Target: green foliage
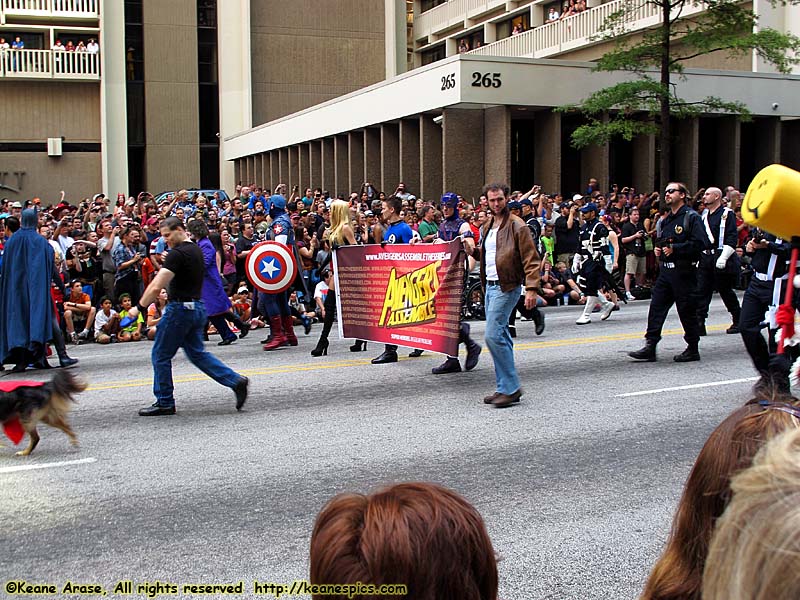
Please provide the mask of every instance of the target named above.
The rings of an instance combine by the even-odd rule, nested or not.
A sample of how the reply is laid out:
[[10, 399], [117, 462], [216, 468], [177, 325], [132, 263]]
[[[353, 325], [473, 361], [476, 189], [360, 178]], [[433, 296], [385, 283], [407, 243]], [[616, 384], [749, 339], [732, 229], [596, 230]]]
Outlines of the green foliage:
[[[633, 74], [632, 79], [594, 93], [576, 105], [560, 107], [563, 112], [580, 111], [589, 121], [572, 135], [572, 145], [578, 148], [605, 142], [618, 135], [627, 140], [644, 133], [655, 134], [660, 131], [660, 119], [665, 110], [674, 117], [681, 118], [716, 112], [736, 114], [746, 119], [750, 116], [744, 104], [708, 97], [696, 102], [687, 102], [677, 96], [671, 76], [682, 77], [686, 62], [697, 57], [721, 52], [729, 56], [747, 55], [753, 51], [783, 74], [790, 72], [792, 67], [800, 63], [800, 38], [768, 28], [757, 29], [758, 15], [737, 0], [631, 0], [607, 18], [595, 40], [615, 40], [614, 49], [601, 57], [596, 64], [595, 71], [627, 71]], [[670, 6], [670, 19], [643, 33], [640, 39], [632, 40], [630, 23], [640, 19], [646, 6], [655, 7], [662, 13], [665, 6]], [[701, 4], [706, 8], [703, 12], [686, 16], [686, 9]], [[772, 5], [800, 4], [800, 0], [769, 0]], [[658, 72], [663, 74], [657, 81]]]

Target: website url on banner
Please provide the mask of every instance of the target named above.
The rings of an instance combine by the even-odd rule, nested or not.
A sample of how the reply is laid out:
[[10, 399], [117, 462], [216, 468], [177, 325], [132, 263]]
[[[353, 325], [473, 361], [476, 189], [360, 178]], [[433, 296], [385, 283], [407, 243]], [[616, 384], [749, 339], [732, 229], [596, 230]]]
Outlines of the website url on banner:
[[439, 253], [393, 253], [365, 254], [365, 261], [375, 261], [379, 260], [383, 261], [387, 260], [392, 261], [407, 261], [411, 260], [418, 261], [427, 261], [434, 262], [438, 260], [448, 260], [451, 258], [452, 254], [448, 252], [443, 252]]
[[432, 346], [433, 344], [432, 340], [405, 335], [397, 334], [391, 334], [391, 338], [393, 341], [408, 342], [423, 344], [427, 346]]

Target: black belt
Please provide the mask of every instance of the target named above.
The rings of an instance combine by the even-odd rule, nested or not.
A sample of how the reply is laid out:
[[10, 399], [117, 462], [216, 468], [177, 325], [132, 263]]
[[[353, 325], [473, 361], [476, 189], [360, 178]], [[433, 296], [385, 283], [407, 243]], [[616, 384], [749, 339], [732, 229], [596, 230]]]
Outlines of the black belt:
[[497, 280], [487, 280], [486, 282], [487, 286], [499, 286], [501, 285], [499, 281]]
[[201, 298], [181, 297], [177, 297], [175, 298], [171, 298], [170, 297], [169, 302], [176, 302], [180, 303], [189, 302], [196, 302], [201, 301]]

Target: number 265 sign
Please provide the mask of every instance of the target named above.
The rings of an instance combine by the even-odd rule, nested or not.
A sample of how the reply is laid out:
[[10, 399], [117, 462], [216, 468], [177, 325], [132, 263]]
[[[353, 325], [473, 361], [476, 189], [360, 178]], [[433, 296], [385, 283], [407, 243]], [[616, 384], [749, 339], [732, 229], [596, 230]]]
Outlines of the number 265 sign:
[[[475, 71], [471, 75], [472, 79], [471, 86], [481, 88], [500, 88], [502, 85], [501, 73], [496, 72], [492, 73]], [[441, 91], [446, 91], [456, 87], [456, 73], [452, 73], [441, 77]]]

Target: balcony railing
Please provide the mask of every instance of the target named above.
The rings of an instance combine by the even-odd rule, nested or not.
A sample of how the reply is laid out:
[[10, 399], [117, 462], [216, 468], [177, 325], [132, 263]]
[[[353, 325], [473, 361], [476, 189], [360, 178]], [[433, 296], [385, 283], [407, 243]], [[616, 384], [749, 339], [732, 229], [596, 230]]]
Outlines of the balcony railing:
[[6, 50], [0, 52], [0, 78], [80, 80], [100, 80], [99, 54], [85, 52], [45, 50]]
[[[544, 58], [553, 56], [595, 43], [600, 42], [595, 37], [601, 30], [606, 19], [625, 5], [631, 4], [632, 0], [614, 0], [573, 16], [543, 25], [527, 31], [472, 50], [468, 54], [496, 56]], [[626, 33], [653, 27], [661, 22], [661, 13], [659, 8], [641, 0], [634, 0], [638, 5], [630, 12], [625, 28]], [[701, 4], [694, 5], [690, 4], [680, 15], [690, 16], [704, 10]]]
[[464, 24], [465, 20], [475, 18], [498, 8], [506, 6], [506, 0], [450, 0], [429, 10], [414, 16], [414, 37], [419, 40], [423, 37], [437, 34], [451, 27]]
[[98, 19], [100, 14], [100, 0], [0, 0], [0, 17], [4, 23], [7, 17], [29, 17], [83, 19]]

